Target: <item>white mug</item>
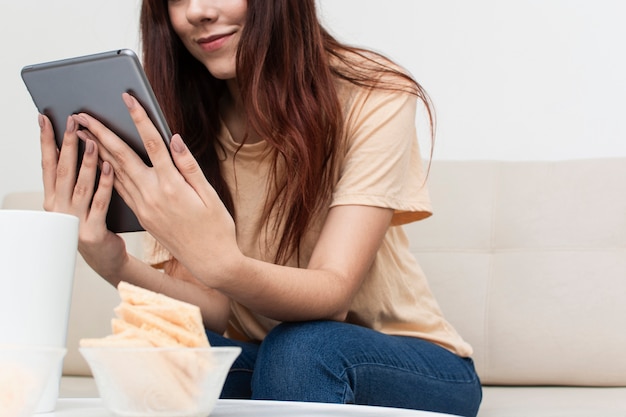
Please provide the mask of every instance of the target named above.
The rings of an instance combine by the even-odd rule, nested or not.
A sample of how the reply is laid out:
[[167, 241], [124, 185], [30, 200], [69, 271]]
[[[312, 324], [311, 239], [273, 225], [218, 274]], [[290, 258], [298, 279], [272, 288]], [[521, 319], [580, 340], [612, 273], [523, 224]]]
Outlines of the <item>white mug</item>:
[[[41, 211], [19, 210], [0, 210], [0, 343], [16, 345], [66, 347], [66, 341], [78, 239], [78, 218], [70, 215]], [[37, 408], [37, 412], [53, 412], [56, 405], [62, 369], [62, 359], [50, 379]]]

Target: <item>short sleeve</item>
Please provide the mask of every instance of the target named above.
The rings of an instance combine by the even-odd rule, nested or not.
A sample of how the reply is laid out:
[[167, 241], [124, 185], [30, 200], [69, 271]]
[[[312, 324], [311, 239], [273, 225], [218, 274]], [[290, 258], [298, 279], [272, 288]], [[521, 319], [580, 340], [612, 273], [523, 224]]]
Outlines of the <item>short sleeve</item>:
[[367, 205], [395, 209], [392, 225], [399, 225], [426, 218], [432, 214], [431, 204], [426, 182], [425, 172], [417, 138], [416, 115], [418, 98], [410, 94], [392, 91], [360, 89], [350, 100], [346, 112], [346, 122], [344, 134], [345, 145], [345, 153], [338, 180], [332, 196], [331, 206], [344, 205]]
[[157, 269], [162, 269], [165, 263], [166, 262], [171, 260], [172, 256], [153, 236], [148, 233], [144, 233], [144, 249], [143, 260], [154, 268]]

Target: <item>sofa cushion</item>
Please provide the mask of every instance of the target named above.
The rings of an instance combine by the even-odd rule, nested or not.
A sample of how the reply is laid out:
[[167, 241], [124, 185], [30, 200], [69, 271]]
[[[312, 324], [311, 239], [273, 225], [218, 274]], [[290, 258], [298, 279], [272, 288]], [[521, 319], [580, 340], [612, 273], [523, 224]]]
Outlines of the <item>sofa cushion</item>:
[[483, 388], [483, 400], [477, 417], [615, 417], [623, 417], [626, 413], [626, 388], [604, 387], [501, 387], [490, 386]]
[[548, 162], [434, 161], [430, 172], [429, 183], [435, 213], [431, 218], [406, 226], [414, 253], [422, 265], [446, 316], [475, 349], [475, 363], [484, 384], [626, 385], [626, 304], [622, 300], [626, 288], [626, 158]]

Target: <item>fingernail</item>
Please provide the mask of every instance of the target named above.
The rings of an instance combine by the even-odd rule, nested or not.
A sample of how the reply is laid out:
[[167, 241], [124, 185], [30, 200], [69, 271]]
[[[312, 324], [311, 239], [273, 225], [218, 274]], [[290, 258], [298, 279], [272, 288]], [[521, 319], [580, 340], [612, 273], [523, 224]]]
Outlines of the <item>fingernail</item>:
[[132, 109], [135, 106], [136, 102], [135, 98], [130, 95], [131, 94], [125, 93], [122, 96], [123, 100], [125, 103], [128, 109]]
[[103, 162], [102, 169], [103, 174], [105, 175], [109, 175], [111, 172], [111, 165], [107, 162]]
[[87, 118], [81, 114], [75, 114], [77, 115], [73, 115], [73, 118], [81, 125], [85, 127], [88, 127], [89, 122]]
[[178, 153], [182, 153], [185, 151], [186, 147], [180, 135], [177, 134], [172, 137], [172, 139], [170, 143], [172, 150]]
[[40, 129], [44, 130], [43, 129], [45, 125], [45, 120], [43, 115], [41, 114], [39, 114], [38, 117], [38, 122]]
[[75, 129], [76, 126], [74, 120], [72, 116], [69, 116], [67, 120], [66, 129], [67, 132], [72, 133]]
[[88, 154], [92, 154], [95, 148], [93, 141], [89, 140], [87, 140], [86, 143], [85, 152]]

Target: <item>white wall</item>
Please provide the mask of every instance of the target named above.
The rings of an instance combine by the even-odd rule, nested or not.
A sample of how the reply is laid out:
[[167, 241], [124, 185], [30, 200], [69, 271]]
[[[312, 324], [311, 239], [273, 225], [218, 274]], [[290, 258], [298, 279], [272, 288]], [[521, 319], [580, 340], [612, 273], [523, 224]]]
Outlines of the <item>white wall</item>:
[[626, 2], [618, 0], [322, 0], [322, 9], [330, 26], [344, 39], [360, 45], [368, 45], [387, 53], [409, 69], [431, 94], [437, 109], [439, 125], [434, 157], [441, 159], [567, 159], [599, 156], [626, 155], [626, 52], [624, 54]]
[[[618, 0], [319, 0], [321, 13], [333, 33], [343, 40], [382, 51], [409, 69], [430, 93], [435, 103], [438, 117], [438, 135], [434, 151], [436, 159], [569, 159], [591, 157], [626, 156], [626, 56], [623, 44], [626, 37], [626, 27], [621, 21], [626, 14], [626, 2]], [[0, 3], [1, 46], [4, 56], [0, 80], [0, 125], [4, 127], [0, 157], [0, 197], [13, 190], [41, 189], [38, 136], [35, 110], [19, 77], [20, 67], [35, 62], [123, 47], [136, 48], [139, 0], [22, 0]]]

